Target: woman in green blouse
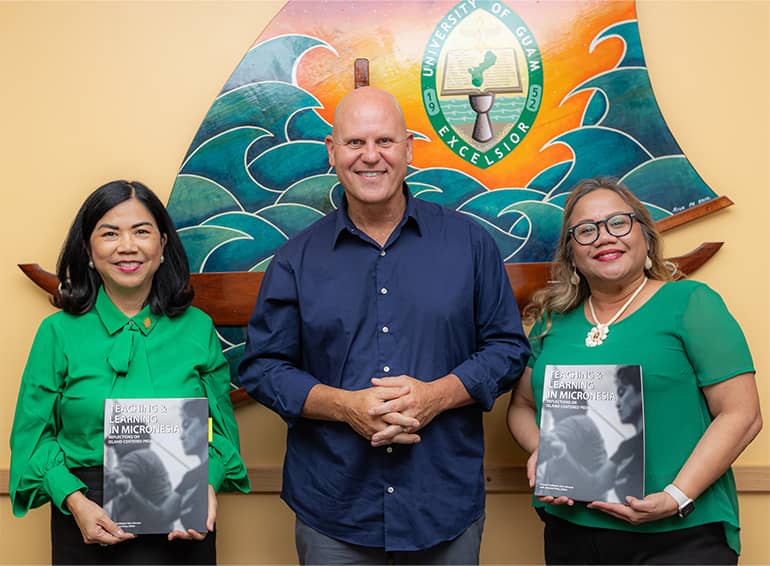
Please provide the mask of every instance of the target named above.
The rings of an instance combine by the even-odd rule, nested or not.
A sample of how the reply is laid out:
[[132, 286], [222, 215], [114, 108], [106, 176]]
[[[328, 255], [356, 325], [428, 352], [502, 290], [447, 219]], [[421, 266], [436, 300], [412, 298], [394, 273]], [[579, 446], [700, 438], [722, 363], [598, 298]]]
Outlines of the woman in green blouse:
[[[22, 380], [11, 437], [10, 493], [14, 514], [21, 517], [30, 509], [51, 501], [53, 563], [215, 563], [216, 491], [249, 491], [248, 475], [239, 453], [239, 437], [229, 397], [229, 369], [210, 318], [191, 304], [193, 293], [189, 285], [189, 268], [181, 242], [163, 205], [151, 191], [139, 182], [115, 181], [102, 186], [88, 197], [73, 222], [59, 259], [58, 276], [62, 283], [53, 303], [63, 310], [44, 319], [34, 340]], [[209, 445], [209, 511], [206, 526], [209, 532], [175, 531], [167, 534], [134, 536], [118, 528], [102, 508], [103, 419], [105, 398], [143, 398], [208, 397], [214, 435]]]
[[[612, 179], [595, 179], [580, 182], [566, 201], [561, 236], [554, 264], [552, 284], [537, 293], [523, 314], [534, 325], [530, 333], [533, 354], [509, 405], [508, 422], [513, 437], [531, 456], [526, 464], [530, 485], [534, 485], [545, 368], [549, 365], [633, 365], [642, 367], [643, 382], [645, 485], [643, 500], [628, 495], [622, 503], [576, 502], [565, 496], [535, 498], [535, 505], [545, 525], [545, 557], [548, 564], [652, 563], [736, 563], [740, 550], [737, 494], [730, 466], [762, 427], [752, 359], [742, 332], [718, 295], [704, 284], [691, 281], [673, 281], [673, 267], [662, 259], [660, 237], [645, 206], [627, 189]], [[615, 485], [622, 481], [622, 463], [611, 457], [605, 468], [616, 470]]]

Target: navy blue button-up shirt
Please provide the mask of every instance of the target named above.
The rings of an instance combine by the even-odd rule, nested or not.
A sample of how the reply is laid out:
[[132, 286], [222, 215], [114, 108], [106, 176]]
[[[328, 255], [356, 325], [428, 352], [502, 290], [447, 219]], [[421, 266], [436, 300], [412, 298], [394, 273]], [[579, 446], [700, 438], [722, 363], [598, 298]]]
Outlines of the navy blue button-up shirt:
[[[521, 325], [518, 309], [496, 244], [480, 225], [460, 213], [411, 197], [406, 186], [407, 206], [403, 219], [383, 248], [355, 227], [348, 217], [346, 203], [286, 243], [276, 254], [264, 278], [255, 310], [249, 324], [246, 350], [240, 368], [242, 385], [253, 397], [282, 416], [289, 425], [281, 495], [302, 521], [327, 536], [354, 544], [396, 550], [421, 550], [456, 537], [484, 513], [484, 498], [482, 410], [489, 410], [498, 396], [510, 389], [526, 365], [530, 350]], [[476, 403], [442, 413], [420, 431], [421, 443], [374, 448], [346, 424], [301, 418], [302, 407], [311, 388], [319, 383], [352, 391], [371, 387], [370, 378], [404, 374], [429, 382], [450, 373], [456, 374]]]

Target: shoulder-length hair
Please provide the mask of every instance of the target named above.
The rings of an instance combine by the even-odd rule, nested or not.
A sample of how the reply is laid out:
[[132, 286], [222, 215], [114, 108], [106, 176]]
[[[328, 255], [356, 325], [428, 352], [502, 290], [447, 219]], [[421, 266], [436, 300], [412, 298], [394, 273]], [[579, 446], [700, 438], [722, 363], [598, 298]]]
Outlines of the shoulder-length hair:
[[89, 268], [90, 252], [90, 238], [99, 220], [114, 207], [133, 198], [139, 200], [152, 215], [162, 236], [166, 237], [166, 244], [163, 252], [164, 260], [154, 275], [151, 289], [147, 302], [155, 315], [179, 316], [191, 303], [194, 293], [189, 283], [189, 266], [185, 252], [168, 212], [155, 194], [141, 182], [118, 180], [107, 183], [95, 190], [83, 203], [74, 220], [61, 250], [57, 266], [57, 273], [60, 283], [59, 289], [52, 299], [54, 305], [71, 314], [83, 314], [93, 308], [102, 279], [95, 269]]
[[575, 268], [569, 231], [571, 216], [578, 201], [595, 190], [604, 189], [615, 193], [634, 211], [634, 219], [640, 225], [648, 247], [648, 255], [652, 264], [650, 268], [645, 270], [645, 274], [652, 279], [666, 281], [674, 278], [677, 271], [676, 265], [664, 259], [662, 253], [662, 240], [647, 209], [631, 191], [616, 179], [611, 177], [601, 177], [580, 181], [571, 192], [565, 204], [560, 237], [551, 272], [551, 279], [546, 287], [536, 292], [523, 312], [524, 321], [531, 324], [543, 317], [546, 319], [546, 327], [540, 337], [546, 334], [550, 328], [552, 314], [569, 312], [583, 303], [591, 293], [585, 277], [580, 277], [577, 285], [573, 283], [571, 277]]

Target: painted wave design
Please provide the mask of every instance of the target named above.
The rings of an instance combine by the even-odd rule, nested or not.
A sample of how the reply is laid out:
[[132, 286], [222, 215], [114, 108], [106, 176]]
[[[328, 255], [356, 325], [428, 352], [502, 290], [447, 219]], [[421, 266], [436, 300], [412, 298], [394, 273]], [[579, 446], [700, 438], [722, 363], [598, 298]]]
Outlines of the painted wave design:
[[247, 84], [251, 84], [266, 81], [277, 81], [289, 84], [296, 84], [296, 69], [302, 56], [313, 48], [325, 48], [336, 54], [335, 50], [325, 42], [310, 36], [299, 34], [290, 34], [269, 39], [260, 43], [249, 50], [226, 83], [222, 90], [223, 93]]
[[614, 24], [597, 34], [590, 46], [590, 53], [603, 41], [618, 40], [623, 42], [624, 50], [615, 67], [592, 77], [570, 91], [564, 101], [581, 92], [593, 92], [583, 112], [580, 128], [564, 133], [549, 141], [546, 145], [565, 144], [573, 154], [573, 160], [548, 167], [533, 177], [528, 186], [546, 192], [548, 201], [562, 207], [572, 187], [583, 178], [607, 175], [619, 177], [646, 205], [655, 219], [660, 219], [717, 197], [690, 164], [666, 124], [655, 99], [644, 60], [637, 21], [626, 21]]
[[[242, 126], [215, 136], [204, 142], [194, 150], [182, 167], [179, 175], [193, 175], [209, 180], [225, 189], [237, 199], [240, 206], [247, 210], [253, 210], [261, 208], [274, 200], [276, 195], [265, 187], [258, 185], [250, 174], [245, 161], [246, 154], [250, 146], [261, 138], [270, 135], [264, 129], [253, 126]], [[169, 202], [170, 213], [173, 219], [177, 213], [178, 204], [174, 198], [176, 183]]]
[[[194, 272], [264, 271], [282, 243], [340, 205], [344, 192], [328, 162], [323, 140], [332, 127], [317, 111], [321, 107], [317, 98], [296, 84], [296, 70], [304, 54], [315, 48], [336, 52], [332, 46], [316, 38], [298, 34], [275, 37], [253, 46], [237, 67], [208, 112], [192, 142], [177, 177], [168, 204]], [[545, 147], [559, 143], [570, 149], [571, 159], [543, 168], [523, 187], [488, 187], [462, 171], [440, 167], [408, 169], [407, 180], [415, 197], [455, 209], [480, 223], [492, 235], [506, 262], [550, 261], [558, 239], [564, 204], [572, 186], [581, 179], [601, 175], [619, 176], [645, 203], [658, 220], [716, 196], [689, 163], [666, 126], [654, 98], [645, 66], [636, 21], [612, 25], [595, 36], [590, 50], [603, 41], [623, 40], [625, 50], [616, 65], [576, 86], [564, 100], [585, 91], [593, 93], [585, 107], [579, 127], [555, 137]], [[232, 382], [237, 385], [237, 364], [243, 352], [244, 329], [221, 327], [218, 332], [231, 367]], [[492, 120], [508, 121], [522, 111], [519, 104], [501, 99], [491, 113]], [[446, 110], [457, 113], [450, 119], [472, 122], [476, 114], [467, 110], [467, 101], [458, 98]], [[414, 138], [440, 144], [416, 131]]]
[[[643, 68], [624, 68], [614, 70], [589, 80], [572, 90], [567, 97], [587, 90], [600, 91], [603, 110], [602, 115], [594, 118], [584, 125], [599, 125], [622, 131], [636, 140], [653, 155], [663, 155], [680, 154], [681, 150], [671, 133], [665, 125], [658, 106], [653, 96], [647, 70]], [[589, 110], [595, 110], [592, 106]]]
[[[331, 44], [300, 34], [275, 37], [257, 44], [248, 52], [211, 107], [195, 137], [175, 183], [169, 203], [169, 211], [180, 228], [195, 271], [230, 271], [264, 269], [277, 249], [287, 239], [339, 206], [343, 192], [329, 164], [323, 140], [332, 126], [318, 114], [319, 100], [296, 83], [296, 68], [307, 51], [320, 48], [336, 53]], [[657, 219], [668, 216], [716, 196], [688, 162], [665, 123], [654, 98], [645, 65], [635, 20], [611, 25], [593, 38], [591, 52], [603, 41], [623, 41], [624, 49], [615, 66], [579, 84], [566, 95], [565, 100], [583, 92], [592, 92], [578, 127], [554, 137], [544, 147], [560, 144], [570, 149], [571, 159], [543, 168], [523, 187], [488, 187], [462, 171], [439, 167], [409, 168], [407, 181], [417, 197], [452, 208], [477, 220], [492, 234], [507, 262], [546, 261], [552, 257], [565, 200], [570, 190], [580, 179], [602, 175], [617, 175], [639, 195]], [[442, 102], [458, 119], [472, 121], [476, 114], [467, 111], [467, 100]], [[500, 99], [500, 119], [521, 110], [514, 101]], [[439, 143], [417, 132], [415, 138]]]
[[[442, 100], [441, 105], [443, 113], [448, 122], [453, 125], [468, 124], [473, 124], [477, 115], [471, 108], [467, 97], [459, 96], [455, 98]], [[524, 107], [524, 97], [514, 98], [497, 97], [489, 113], [490, 119], [494, 122], [516, 122]]]
[[[287, 123], [297, 113], [309, 108], [317, 108], [321, 106], [317, 99], [305, 91], [291, 84], [271, 81], [245, 85], [221, 95], [216, 99], [195, 136], [191, 145], [191, 152], [202, 143], [217, 134], [242, 126], [252, 126], [256, 125], [270, 133], [276, 141], [287, 141]], [[276, 99], [286, 103], [280, 105], [273, 103]]]

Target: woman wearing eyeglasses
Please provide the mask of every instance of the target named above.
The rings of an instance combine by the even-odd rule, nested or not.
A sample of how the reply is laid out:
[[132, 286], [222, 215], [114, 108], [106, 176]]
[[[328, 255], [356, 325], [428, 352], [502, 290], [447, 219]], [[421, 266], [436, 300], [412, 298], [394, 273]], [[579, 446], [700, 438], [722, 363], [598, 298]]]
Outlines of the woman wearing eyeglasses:
[[552, 284], [537, 293], [524, 312], [524, 320], [534, 324], [529, 336], [534, 354], [511, 399], [507, 423], [515, 440], [531, 455], [526, 465], [530, 486], [534, 485], [538, 451], [540, 413], [545, 365], [639, 365], [643, 373], [645, 477], [644, 499], [628, 496], [623, 503], [577, 502], [565, 496], [537, 497], [534, 504], [545, 524], [545, 556], [547, 564], [656, 563], [736, 564], [740, 549], [737, 494], [730, 466], [762, 427], [752, 359], [743, 333], [718, 294], [701, 282], [673, 281], [675, 268], [662, 259], [661, 240], [645, 207], [629, 190], [611, 178], [583, 180], [566, 201], [561, 236], [554, 262]]

